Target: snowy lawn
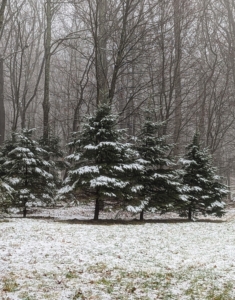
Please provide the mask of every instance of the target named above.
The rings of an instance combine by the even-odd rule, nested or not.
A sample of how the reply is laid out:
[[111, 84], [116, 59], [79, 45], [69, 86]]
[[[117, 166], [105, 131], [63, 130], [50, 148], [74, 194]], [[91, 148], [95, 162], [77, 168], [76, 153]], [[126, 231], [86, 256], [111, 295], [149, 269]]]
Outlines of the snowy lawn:
[[36, 300], [51, 299], [55, 300], [76, 299], [152, 299], [215, 299], [235, 299], [235, 223], [232, 219], [228, 222], [218, 223], [186, 223], [161, 223], [133, 225], [94, 225], [70, 224], [43, 220], [21, 219], [9, 219], [9, 222], [0, 222], [0, 300], [20, 299], [29, 300]]

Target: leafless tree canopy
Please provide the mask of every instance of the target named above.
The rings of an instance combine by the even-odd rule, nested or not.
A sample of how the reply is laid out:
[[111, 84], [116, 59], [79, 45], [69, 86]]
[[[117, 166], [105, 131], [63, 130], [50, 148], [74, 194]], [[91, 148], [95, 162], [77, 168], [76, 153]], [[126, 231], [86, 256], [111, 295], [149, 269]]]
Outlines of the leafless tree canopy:
[[195, 131], [200, 132], [201, 143], [210, 149], [221, 173], [229, 178], [234, 172], [235, 116], [235, 5], [233, 0], [206, 0], [202, 1], [170, 0], [33, 0], [2, 0], [0, 4], [0, 142], [13, 131], [23, 128], [37, 128], [37, 134], [47, 138], [50, 134], [59, 136], [63, 145], [67, 143], [72, 132], [79, 130], [84, 115], [93, 112], [97, 105], [106, 102], [111, 104], [114, 111], [119, 114], [119, 126], [126, 129], [130, 135], [137, 135], [142, 123], [144, 109], [149, 108], [154, 112], [156, 120], [165, 121], [163, 131], [175, 145], [174, 154], [178, 156], [184, 153], [184, 147], [191, 139]]

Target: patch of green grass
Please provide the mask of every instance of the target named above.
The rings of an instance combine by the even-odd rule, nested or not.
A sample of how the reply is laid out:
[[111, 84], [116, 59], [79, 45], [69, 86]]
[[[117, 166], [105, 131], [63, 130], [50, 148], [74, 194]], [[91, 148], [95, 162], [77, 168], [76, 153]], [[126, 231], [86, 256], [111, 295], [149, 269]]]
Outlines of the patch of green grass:
[[108, 285], [112, 284], [111, 281], [105, 278], [102, 278], [100, 279], [96, 282], [97, 284]]
[[69, 270], [66, 274], [65, 277], [68, 279], [78, 278], [78, 276], [75, 271], [73, 271]]
[[3, 286], [2, 290], [5, 292], [15, 292], [18, 288], [19, 285], [17, 283], [13, 277], [5, 277], [3, 280]]
[[[234, 296], [232, 296], [233, 286], [232, 282], [228, 282], [222, 286], [214, 280], [216, 280], [216, 275], [211, 271], [205, 271], [207, 270], [199, 272], [195, 272], [193, 278], [188, 282], [189, 286], [188, 287], [184, 292], [185, 295], [189, 297], [193, 300], [195, 299], [218, 300], [230, 300], [234, 299]], [[186, 279], [187, 275], [185, 275]]]
[[230, 282], [227, 283], [223, 285], [225, 286], [222, 289], [217, 287], [216, 289], [215, 287], [209, 291], [207, 296], [206, 299], [211, 300], [211, 299], [216, 300], [233, 300], [234, 298], [231, 294], [231, 293], [233, 289], [233, 284]]
[[[160, 268], [159, 272], [149, 271], [128, 271], [122, 268], [116, 266], [111, 269], [104, 263], [97, 263], [87, 269], [88, 272], [95, 277], [90, 283], [95, 284], [94, 289], [91, 293], [91, 296], [98, 297], [94, 299], [100, 300], [99, 296], [99, 292], [103, 292], [110, 295], [115, 300], [127, 299], [131, 298], [145, 300], [149, 299], [174, 300], [182, 298], [189, 300], [196, 300], [200, 299], [209, 300], [230, 300], [234, 299], [233, 286], [231, 282], [225, 284], [219, 280], [220, 277], [214, 269], [209, 270], [205, 268], [198, 269], [197, 266], [191, 266], [187, 268], [177, 270], [171, 269]], [[77, 294], [80, 298], [76, 299], [83, 299], [81, 294]]]
[[86, 300], [86, 298], [83, 294], [81, 290], [77, 290], [79, 291], [76, 291], [72, 299], [72, 300], [83, 299], [81, 300]]
[[101, 273], [107, 270], [107, 265], [104, 263], [96, 263], [96, 264], [89, 267], [88, 270], [89, 272], [94, 273]]
[[35, 300], [35, 297], [29, 295], [28, 292], [24, 292], [19, 295], [20, 299], [25, 300]]
[[97, 281], [96, 282], [97, 285], [102, 285], [106, 287], [107, 289], [107, 293], [111, 294], [113, 291], [114, 286], [113, 281], [111, 281], [106, 278], [103, 277], [101, 278]]

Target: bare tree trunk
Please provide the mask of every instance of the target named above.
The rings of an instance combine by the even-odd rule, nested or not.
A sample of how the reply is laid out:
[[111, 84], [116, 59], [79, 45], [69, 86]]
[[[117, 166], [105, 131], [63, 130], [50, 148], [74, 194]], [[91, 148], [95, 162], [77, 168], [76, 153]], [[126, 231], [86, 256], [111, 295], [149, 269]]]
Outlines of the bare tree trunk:
[[0, 9], [0, 33], [1, 31], [3, 26], [4, 18], [4, 13], [7, 2], [7, 0], [2, 0], [1, 6]]
[[203, 142], [203, 146], [205, 142], [205, 129], [206, 111], [206, 87], [201, 77], [198, 81], [199, 91], [199, 97], [198, 102], [199, 106], [198, 111], [199, 116], [198, 117], [198, 121], [199, 123], [197, 127], [198, 127], [200, 135], [200, 141]]
[[[5, 116], [4, 97], [4, 81], [3, 64], [3, 60], [1, 52], [0, 54], [0, 145], [4, 142], [5, 134]], [[2, 2], [0, 10], [0, 33], [1, 33], [3, 25], [4, 19], [4, 13], [7, 1], [8, 0], [2, 0]]]
[[97, 3], [98, 17], [97, 21], [98, 23], [97, 34], [95, 44], [96, 42], [96, 71], [97, 91], [97, 105], [108, 101], [108, 92], [107, 69], [107, 43], [106, 22], [107, 4], [107, 0], [98, 0]]
[[0, 58], [0, 145], [3, 144], [5, 136], [5, 115], [4, 98], [4, 82], [3, 65], [3, 58]]
[[45, 34], [45, 45], [44, 43], [45, 51], [45, 72], [44, 89], [43, 110], [43, 138], [45, 141], [48, 140], [49, 136], [49, 122], [50, 102], [50, 70], [51, 50], [51, 21], [52, 17], [51, 4], [51, 0], [47, 0], [46, 7], [46, 12], [47, 26]]
[[181, 106], [182, 102], [181, 91], [181, 58], [182, 54], [181, 47], [181, 21], [180, 23], [181, 15], [181, 0], [174, 0], [174, 35], [175, 43], [174, 48], [175, 46], [175, 58], [174, 77], [174, 81], [175, 103], [175, 118], [174, 137], [174, 141], [176, 144], [174, 153], [177, 157], [179, 155], [180, 147], [179, 149], [180, 139], [180, 132], [182, 121], [182, 117]]
[[232, 6], [230, 1], [223, 1], [225, 6], [226, 6], [227, 11], [228, 15], [228, 30], [230, 34], [231, 38], [232, 37], [230, 41], [229, 42], [231, 43], [231, 47], [230, 52], [231, 50], [231, 54], [229, 57], [231, 65], [233, 78], [234, 84], [235, 82], [235, 61], [234, 57], [235, 47], [235, 42], [233, 36], [234, 38], [235, 30], [235, 22], [233, 13], [234, 5], [233, 3]]

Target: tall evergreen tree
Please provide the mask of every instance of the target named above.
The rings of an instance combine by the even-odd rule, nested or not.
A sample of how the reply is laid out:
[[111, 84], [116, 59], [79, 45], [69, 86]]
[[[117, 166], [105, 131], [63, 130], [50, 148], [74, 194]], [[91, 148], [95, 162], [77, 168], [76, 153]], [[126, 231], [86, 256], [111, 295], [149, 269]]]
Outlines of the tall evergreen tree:
[[42, 158], [46, 155], [46, 151], [40, 147], [38, 143], [32, 139], [32, 129], [29, 130], [25, 129], [20, 133], [13, 133], [11, 139], [6, 141], [1, 150], [1, 157], [2, 173], [7, 184], [15, 190], [12, 206], [23, 209], [23, 216], [26, 217], [28, 207], [45, 205], [53, 203], [53, 198], [55, 187], [53, 175], [49, 173], [46, 169], [52, 167], [51, 163]]
[[137, 149], [140, 156], [139, 163], [143, 165], [144, 170], [137, 179], [143, 186], [143, 188], [139, 190], [139, 195], [142, 202], [139, 208], [141, 210], [140, 217], [141, 221], [143, 219], [144, 211], [158, 211], [162, 213], [172, 210], [175, 205], [180, 206], [185, 201], [185, 197], [181, 195], [182, 189], [179, 179], [178, 172], [174, 170], [174, 165], [175, 165], [169, 155], [170, 150], [172, 146], [166, 143], [166, 136], [161, 134], [163, 124], [151, 121], [150, 112], [147, 112], [148, 115], [144, 124], [139, 138], [137, 142]]
[[225, 204], [222, 200], [228, 193], [227, 187], [220, 182], [220, 177], [216, 173], [216, 169], [212, 165], [212, 160], [207, 149], [200, 149], [199, 139], [199, 135], [196, 133], [193, 138], [193, 142], [186, 147], [187, 151], [185, 155], [185, 158], [180, 160], [183, 166], [184, 173], [183, 178], [183, 182], [185, 186], [185, 191], [188, 197], [188, 202], [182, 210], [178, 210], [181, 212], [181, 215], [187, 215], [189, 220], [193, 219], [193, 215], [200, 213], [204, 215], [214, 215], [220, 218], [224, 213]]
[[87, 194], [92, 195], [95, 202], [95, 208], [94, 219], [98, 221], [100, 208], [102, 202], [108, 200], [119, 205], [124, 206], [133, 199], [132, 194], [137, 190], [132, 185], [130, 178], [130, 174], [138, 172], [142, 169], [141, 165], [134, 162], [134, 158], [136, 154], [131, 148], [130, 144], [121, 142], [124, 132], [116, 129], [116, 125], [117, 117], [111, 113], [110, 105], [102, 104], [97, 110], [93, 116], [87, 118], [82, 130], [79, 135], [70, 146], [73, 147], [73, 153], [68, 157], [72, 162], [71, 168], [65, 180], [64, 186], [59, 192], [59, 196], [66, 196], [70, 193], [74, 193], [80, 189]]

